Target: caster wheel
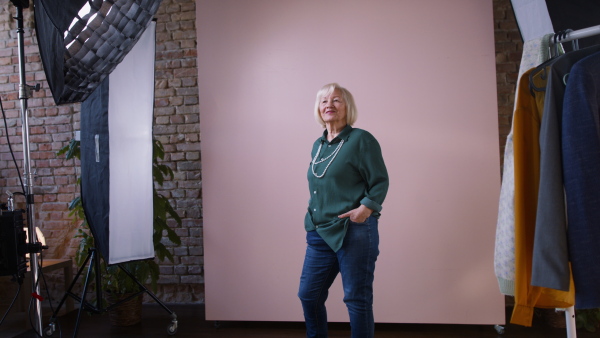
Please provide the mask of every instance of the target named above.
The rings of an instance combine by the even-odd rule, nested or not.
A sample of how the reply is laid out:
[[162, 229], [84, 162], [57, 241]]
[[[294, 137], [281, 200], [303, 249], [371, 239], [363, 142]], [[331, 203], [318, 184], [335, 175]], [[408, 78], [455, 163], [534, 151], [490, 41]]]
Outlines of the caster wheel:
[[176, 323], [172, 323], [167, 327], [167, 331], [168, 335], [172, 335], [176, 334], [177, 330], [177, 325]]
[[53, 325], [50, 325], [43, 330], [44, 337], [52, 337], [54, 330]]

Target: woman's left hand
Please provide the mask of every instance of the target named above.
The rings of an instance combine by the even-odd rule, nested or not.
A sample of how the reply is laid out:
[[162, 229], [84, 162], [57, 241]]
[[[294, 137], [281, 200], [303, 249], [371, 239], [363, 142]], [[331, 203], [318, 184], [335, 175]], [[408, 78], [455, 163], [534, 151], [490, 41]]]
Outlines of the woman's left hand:
[[353, 209], [345, 213], [338, 216], [340, 218], [345, 218], [349, 217], [351, 222], [360, 223], [364, 223], [371, 214], [372, 214], [373, 210], [361, 204], [358, 208]]

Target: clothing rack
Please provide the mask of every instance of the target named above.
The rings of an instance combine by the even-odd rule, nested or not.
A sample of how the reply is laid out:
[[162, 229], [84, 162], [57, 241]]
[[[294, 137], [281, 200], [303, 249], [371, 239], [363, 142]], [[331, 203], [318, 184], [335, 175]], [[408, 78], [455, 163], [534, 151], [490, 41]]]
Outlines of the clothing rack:
[[[555, 33], [555, 39], [550, 39], [549, 42], [550, 46], [557, 44], [576, 40], [596, 35], [600, 35], [600, 25], [590, 27], [578, 30]], [[574, 307], [570, 307], [565, 309], [557, 309], [557, 311], [565, 311], [566, 326], [567, 334], [567, 338], [577, 338], [576, 329], [575, 312]]]
[[[566, 42], [580, 39], [596, 35], [600, 35], [600, 25], [594, 26], [578, 30], [566, 32], [562, 38], [558, 36], [555, 42], [554, 39], [550, 39], [550, 45], [553, 45], [555, 43], [562, 43]], [[555, 34], [560, 34], [559, 32]]]

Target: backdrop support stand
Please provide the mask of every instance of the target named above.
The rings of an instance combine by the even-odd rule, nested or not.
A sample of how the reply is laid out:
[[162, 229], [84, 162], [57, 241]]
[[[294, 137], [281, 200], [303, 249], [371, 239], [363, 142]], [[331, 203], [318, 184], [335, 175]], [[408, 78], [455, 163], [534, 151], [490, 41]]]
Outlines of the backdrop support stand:
[[[58, 306], [54, 311], [50, 319], [49, 325], [44, 329], [44, 336], [49, 337], [56, 331], [56, 321], [59, 312], [67, 297], [71, 297], [80, 302], [80, 306], [78, 312], [73, 334], [73, 338], [77, 336], [80, 321], [80, 317], [84, 309], [95, 314], [100, 314], [111, 310], [145, 292], [164, 309], [171, 315], [171, 322], [167, 327], [167, 334], [174, 335], [177, 331], [178, 322], [176, 314], [172, 311], [162, 302], [129, 271], [121, 264], [116, 265], [127, 274], [138, 286], [140, 290], [132, 295], [106, 307], [103, 306], [103, 300], [99, 251], [95, 248], [91, 248], [88, 252], [87, 256], [60, 302]], [[74, 294], [72, 290], [76, 282], [83, 272], [89, 261], [89, 267], [87, 272], [81, 297]], [[96, 306], [86, 301], [86, 297], [89, 285], [92, 279], [94, 272], [95, 282]]]
[[[39, 84], [35, 87], [26, 85], [25, 68], [23, 10], [23, 5], [28, 6], [28, 2], [18, 1], [13, 1], [16, 8], [17, 14], [15, 18], [17, 22], [18, 56], [19, 66], [19, 98], [21, 105], [22, 133], [23, 145], [23, 165], [24, 185], [27, 209], [28, 243], [31, 245], [37, 242], [34, 207], [33, 180], [33, 175], [31, 170], [29, 141], [29, 128], [27, 103], [32, 89], [39, 90]], [[33, 250], [29, 250], [30, 254], [30, 268], [32, 276], [32, 295], [40, 295], [39, 277], [40, 267], [38, 254]], [[40, 298], [34, 296], [32, 300], [34, 316], [34, 329], [40, 334], [42, 330], [42, 315]]]

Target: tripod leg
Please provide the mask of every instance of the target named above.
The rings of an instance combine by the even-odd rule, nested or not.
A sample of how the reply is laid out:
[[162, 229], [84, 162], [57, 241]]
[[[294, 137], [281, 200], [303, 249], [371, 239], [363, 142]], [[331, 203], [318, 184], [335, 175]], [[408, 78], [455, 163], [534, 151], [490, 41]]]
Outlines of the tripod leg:
[[120, 264], [118, 264], [119, 268], [121, 268], [138, 286], [152, 298], [164, 309], [170, 314], [173, 315], [174, 313], [163, 303], [148, 289], [140, 282], [136, 279], [134, 275], [125, 268], [125, 267]]
[[160, 305], [164, 309], [171, 315], [171, 322], [167, 328], [167, 333], [170, 335], [174, 335], [177, 331], [178, 323], [177, 319], [177, 315], [172, 311], [161, 301], [148, 289], [139, 281], [135, 277], [132, 273], [128, 271], [125, 267], [118, 263], [119, 268], [123, 270], [137, 285]]
[[[97, 298], [96, 308], [101, 309], [105, 308], [104, 307], [102, 295], [101, 278], [101, 274], [100, 259], [101, 258], [97, 257], [94, 262], [94, 268], [96, 272], [95, 278], [96, 282], [96, 300]], [[90, 263], [90, 267], [91, 269], [91, 265]]]
[[69, 296], [74, 298], [78, 298], [72, 293], [72, 289], [73, 289], [78, 279], [82, 273], [91, 257], [89, 252], [88, 255], [79, 269], [75, 277], [72, 281], [70, 285], [63, 296], [58, 306], [54, 311], [49, 321], [49, 324], [44, 331], [44, 334], [49, 337], [55, 332], [55, 323], [61, 308]]
[[[77, 336], [79, 324], [80, 324], [80, 319], [82, 311], [85, 306], [85, 299], [87, 292], [90, 280], [91, 273], [93, 269], [96, 265], [96, 260], [98, 260], [95, 249], [91, 249], [89, 254], [91, 258], [90, 264], [87, 272], [80, 304], [80, 307], [78, 311], [73, 337], [75, 338]], [[97, 276], [101, 271], [96, 271]], [[101, 286], [96, 285], [97, 290]], [[101, 298], [96, 301], [101, 302]]]

